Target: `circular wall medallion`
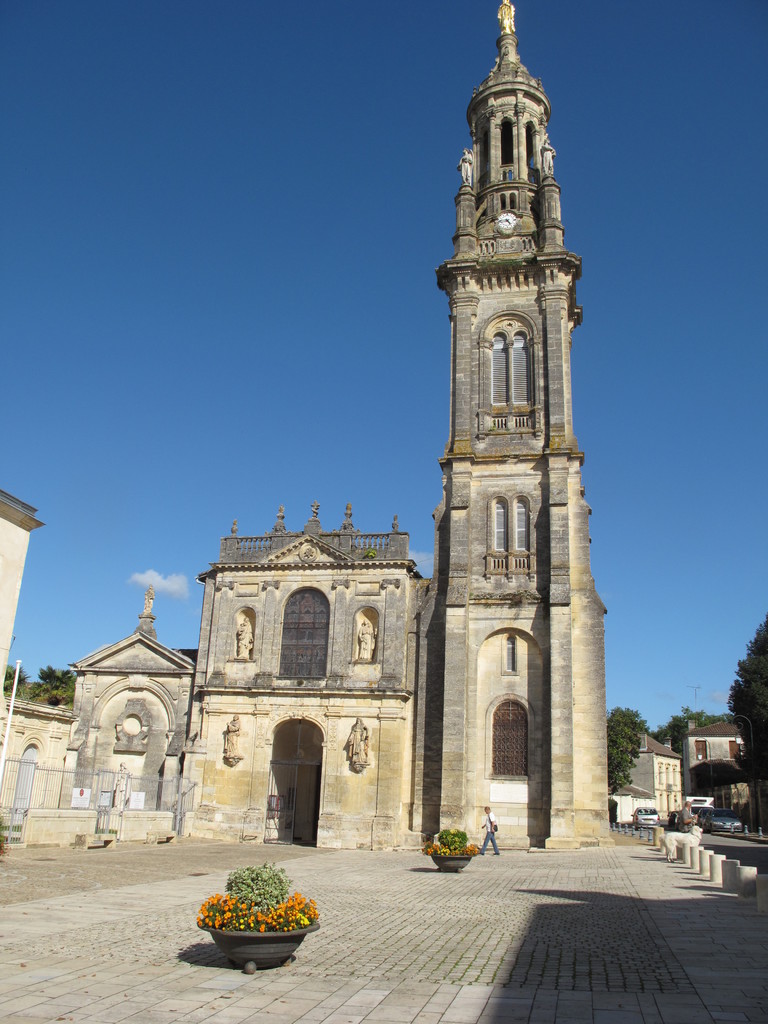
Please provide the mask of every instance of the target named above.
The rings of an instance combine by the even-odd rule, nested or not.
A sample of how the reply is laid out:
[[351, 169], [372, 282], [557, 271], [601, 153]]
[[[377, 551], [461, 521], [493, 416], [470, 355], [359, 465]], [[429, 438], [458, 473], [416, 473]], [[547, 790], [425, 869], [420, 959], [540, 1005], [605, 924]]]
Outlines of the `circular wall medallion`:
[[299, 549], [299, 556], [300, 560], [308, 562], [316, 560], [318, 556], [318, 550], [312, 543], [306, 543]]

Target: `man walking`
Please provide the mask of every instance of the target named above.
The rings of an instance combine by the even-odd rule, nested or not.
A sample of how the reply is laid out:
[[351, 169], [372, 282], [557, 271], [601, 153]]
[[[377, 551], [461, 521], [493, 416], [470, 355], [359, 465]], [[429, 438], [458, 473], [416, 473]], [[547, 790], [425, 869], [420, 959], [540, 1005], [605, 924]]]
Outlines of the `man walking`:
[[495, 833], [497, 832], [498, 828], [495, 816], [488, 805], [484, 809], [486, 816], [483, 826], [485, 830], [486, 835], [479, 855], [484, 855], [489, 841], [493, 844], [494, 855], [498, 856], [499, 854]]

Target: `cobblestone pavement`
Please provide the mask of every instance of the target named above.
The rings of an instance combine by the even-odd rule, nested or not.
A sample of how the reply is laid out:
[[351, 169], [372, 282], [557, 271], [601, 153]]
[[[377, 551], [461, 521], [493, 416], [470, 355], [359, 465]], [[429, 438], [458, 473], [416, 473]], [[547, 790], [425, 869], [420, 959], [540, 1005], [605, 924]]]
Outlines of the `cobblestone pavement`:
[[[186, 842], [163, 847], [126, 844], [114, 851], [14, 850], [0, 862], [0, 1017], [2, 1024], [156, 1022], [355, 1024], [362, 1021], [431, 1024], [498, 1024], [502, 1022], [630, 1024], [680, 1024], [715, 1020], [768, 1022], [768, 915], [757, 915], [755, 901], [727, 895], [682, 866], [669, 866], [658, 852], [640, 843], [570, 853], [510, 851], [476, 860], [461, 874], [440, 874], [418, 852], [380, 853]], [[194, 923], [201, 900], [222, 888], [229, 869], [270, 859], [284, 865], [296, 889], [315, 898], [321, 913], [321, 931], [308, 936], [292, 963], [249, 977], [232, 968]]]

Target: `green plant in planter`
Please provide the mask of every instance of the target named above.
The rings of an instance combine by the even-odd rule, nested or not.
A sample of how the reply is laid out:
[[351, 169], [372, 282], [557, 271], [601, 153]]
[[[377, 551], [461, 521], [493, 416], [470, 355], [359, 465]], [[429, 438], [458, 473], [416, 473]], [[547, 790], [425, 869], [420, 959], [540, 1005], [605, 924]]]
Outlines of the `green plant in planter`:
[[426, 855], [455, 856], [474, 856], [479, 852], [479, 848], [473, 844], [468, 844], [468, 837], [466, 832], [458, 829], [444, 829], [438, 834], [436, 842], [426, 842], [421, 851]]
[[256, 911], [265, 911], [286, 901], [288, 897], [290, 881], [284, 869], [275, 867], [267, 862], [260, 866], [251, 866], [238, 869], [230, 873], [227, 879], [225, 891], [235, 899], [249, 903]]

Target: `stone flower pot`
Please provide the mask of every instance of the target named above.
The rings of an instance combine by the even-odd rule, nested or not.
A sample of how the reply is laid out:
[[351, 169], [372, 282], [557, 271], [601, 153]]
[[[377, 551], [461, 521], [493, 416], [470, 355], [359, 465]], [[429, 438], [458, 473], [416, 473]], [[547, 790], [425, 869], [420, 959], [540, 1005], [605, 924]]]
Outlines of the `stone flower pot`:
[[208, 932], [219, 949], [234, 965], [243, 967], [245, 973], [251, 974], [258, 970], [280, 966], [288, 961], [308, 934], [319, 929], [319, 922], [306, 928], [285, 932], [265, 932], [227, 931], [210, 928], [200, 929]]
[[457, 873], [464, 869], [473, 859], [472, 855], [452, 855], [430, 854], [432, 860], [437, 866], [439, 871], [451, 873]]

